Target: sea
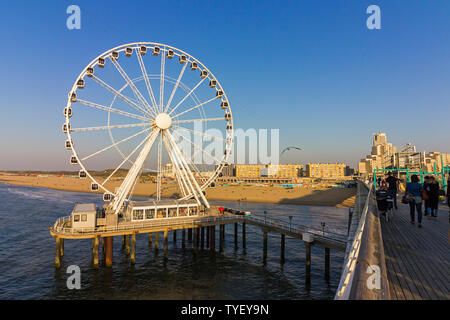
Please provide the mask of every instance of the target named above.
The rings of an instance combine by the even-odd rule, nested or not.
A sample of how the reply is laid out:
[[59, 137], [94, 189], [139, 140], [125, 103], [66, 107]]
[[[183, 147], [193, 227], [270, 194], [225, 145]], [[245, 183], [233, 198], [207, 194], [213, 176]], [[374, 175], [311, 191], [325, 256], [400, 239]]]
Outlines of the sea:
[[[269, 233], [267, 263], [263, 263], [263, 235], [260, 229], [247, 224], [246, 233], [246, 249], [242, 248], [241, 230], [239, 226], [239, 247], [234, 247], [234, 225], [226, 226], [223, 252], [218, 251], [218, 239], [216, 239], [216, 250], [194, 250], [192, 244], [186, 240], [186, 247], [182, 248], [180, 231], [175, 244], [170, 233], [167, 258], [162, 250], [156, 251], [149, 243], [147, 234], [138, 234], [136, 242], [136, 263], [132, 265], [121, 244], [121, 237], [114, 238], [113, 268], [104, 267], [101, 252], [99, 268], [92, 266], [92, 240], [64, 240], [64, 255], [59, 269], [54, 267], [55, 251], [55, 239], [50, 236], [49, 229], [58, 217], [69, 215], [76, 203], [94, 202], [101, 206], [102, 200], [100, 195], [4, 184], [0, 184], [0, 300], [11, 299], [165, 299], [183, 299], [192, 300], [201, 299], [230, 300], [253, 299], [328, 300], [333, 298], [338, 285], [343, 265], [344, 254], [331, 249], [330, 279], [325, 278], [324, 247], [312, 246], [311, 284], [305, 282], [305, 249], [302, 241], [286, 237], [285, 262], [280, 261], [280, 234]], [[347, 232], [348, 209], [333, 207], [215, 201], [211, 203], [250, 212], [262, 216], [265, 210], [267, 216], [287, 221], [291, 220], [293, 224], [303, 224], [320, 229], [325, 222], [325, 230], [343, 234]], [[80, 289], [68, 289], [67, 282], [72, 273], [67, 271], [70, 265], [80, 267]]]

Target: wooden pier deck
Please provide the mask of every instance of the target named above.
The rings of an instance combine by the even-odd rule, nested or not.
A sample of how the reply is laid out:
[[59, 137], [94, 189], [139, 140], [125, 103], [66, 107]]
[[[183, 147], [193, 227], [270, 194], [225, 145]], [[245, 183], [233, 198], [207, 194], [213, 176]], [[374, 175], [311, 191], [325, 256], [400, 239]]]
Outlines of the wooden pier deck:
[[415, 225], [410, 224], [409, 211], [409, 205], [399, 204], [399, 210], [394, 212], [394, 217], [387, 222], [382, 218], [382, 233], [391, 299], [400, 300], [450, 300], [450, 255], [449, 232], [449, 211], [447, 206], [441, 206], [438, 218], [423, 217], [422, 228], [418, 228], [417, 221], [417, 215]]

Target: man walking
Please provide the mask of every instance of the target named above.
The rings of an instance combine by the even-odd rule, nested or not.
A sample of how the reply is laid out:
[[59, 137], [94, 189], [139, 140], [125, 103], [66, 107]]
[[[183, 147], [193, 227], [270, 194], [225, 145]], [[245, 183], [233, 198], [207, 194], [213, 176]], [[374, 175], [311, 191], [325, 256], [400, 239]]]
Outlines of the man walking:
[[394, 207], [397, 211], [398, 208], [397, 203], [397, 195], [399, 183], [399, 179], [393, 176], [392, 172], [389, 172], [386, 181], [388, 185], [388, 190], [392, 197], [394, 201]]

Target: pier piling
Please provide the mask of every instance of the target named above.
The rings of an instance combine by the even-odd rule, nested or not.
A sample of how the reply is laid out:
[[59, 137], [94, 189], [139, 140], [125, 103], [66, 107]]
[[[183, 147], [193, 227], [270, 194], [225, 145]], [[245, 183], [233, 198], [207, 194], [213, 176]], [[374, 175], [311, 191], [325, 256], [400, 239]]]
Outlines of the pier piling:
[[99, 263], [98, 254], [99, 256], [99, 237], [95, 237], [94, 239], [93, 237], [93, 263], [95, 267], [97, 267]]
[[164, 232], [164, 258], [167, 259], [168, 257], [168, 232], [167, 228]]
[[152, 233], [150, 233], [152, 232], [148, 233], [148, 237], [149, 245], [152, 246]]
[[219, 237], [219, 252], [223, 252], [224, 244], [225, 231], [225, 227], [222, 223], [219, 228], [220, 228]]
[[206, 228], [206, 247], [209, 248], [210, 246], [210, 238], [211, 228], [212, 227], [208, 226]]
[[191, 242], [192, 242], [192, 228], [189, 228], [188, 231], [188, 241]]
[[129, 255], [130, 253], [130, 236], [128, 235], [124, 236], [126, 237], [125, 240], [125, 249], [126, 255]]
[[177, 240], [177, 230], [173, 230], [173, 243], [176, 244]]
[[158, 250], [159, 248], [159, 232], [155, 232], [155, 250]]
[[244, 223], [246, 222], [242, 223], [242, 246], [244, 250], [246, 247], [246, 223]]
[[201, 241], [201, 249], [204, 249], [204, 241], [205, 231], [204, 229], [206, 228], [202, 227], [201, 228], [201, 233], [200, 237]]
[[61, 240], [60, 238], [56, 238], [56, 247], [55, 262], [55, 266], [56, 268], [60, 268], [60, 254], [61, 244]]
[[328, 283], [330, 279], [330, 250], [329, 248], [325, 248], [325, 278]]
[[238, 247], [238, 223], [234, 223], [234, 246], [236, 250]]
[[107, 267], [111, 267], [112, 266], [113, 256], [113, 237], [111, 236], [107, 237], [104, 237], [103, 239], [105, 250], [106, 256], [105, 263]]
[[186, 237], [185, 233], [185, 229], [183, 227], [182, 232], [182, 247], [184, 250], [185, 246], [185, 237]]
[[266, 264], [267, 260], [267, 231], [264, 230], [263, 233], [263, 263]]
[[64, 239], [62, 238], [59, 240], [61, 241], [60, 246], [60, 253], [61, 259], [64, 255]]
[[304, 242], [305, 246], [305, 259], [306, 265], [305, 278], [305, 282], [308, 287], [309, 287], [311, 280], [311, 243], [309, 242]]
[[135, 254], [136, 238], [136, 233], [133, 233], [131, 237], [131, 255], [130, 260], [131, 264], [135, 264]]
[[213, 252], [215, 249], [215, 227], [214, 225], [210, 227], [210, 248]]

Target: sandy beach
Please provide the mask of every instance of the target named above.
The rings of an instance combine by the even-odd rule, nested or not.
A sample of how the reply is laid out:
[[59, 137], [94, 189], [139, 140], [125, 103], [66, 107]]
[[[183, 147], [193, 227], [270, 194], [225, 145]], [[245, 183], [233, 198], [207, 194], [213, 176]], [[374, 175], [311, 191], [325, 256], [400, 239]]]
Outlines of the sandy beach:
[[[249, 186], [218, 186], [216, 187], [207, 189], [206, 193], [209, 200], [257, 202], [323, 206], [352, 207], [354, 203], [356, 188], [328, 188], [296, 187], [292, 189], [288, 189], [281, 187]], [[58, 176], [29, 176], [13, 175], [6, 173], [0, 173], [0, 183], [6, 183], [14, 185], [30, 186], [77, 192], [90, 192], [90, 179], [80, 179], [76, 177]], [[152, 183], [138, 183], [134, 194], [138, 196], [146, 196], [151, 197], [156, 195], [156, 184]], [[163, 184], [162, 197], [174, 198], [178, 196], [178, 186], [175, 184]], [[120, 185], [121, 181], [112, 181], [105, 184], [109, 190], [113, 190]], [[100, 177], [99, 181], [103, 181]]]

